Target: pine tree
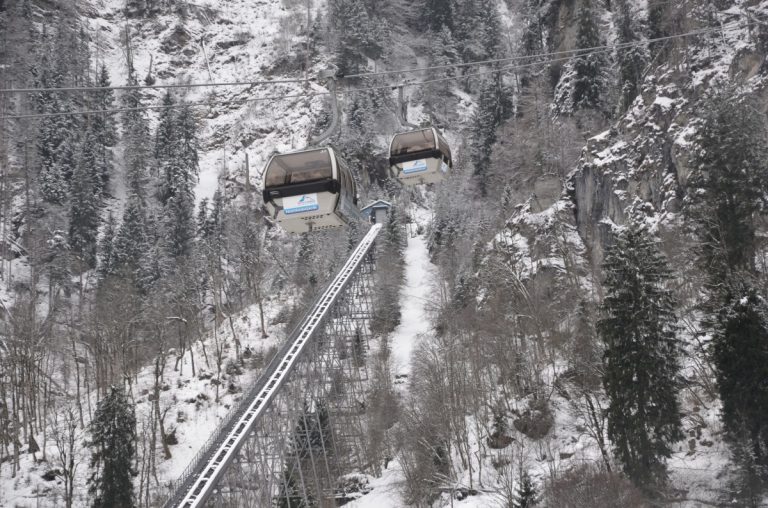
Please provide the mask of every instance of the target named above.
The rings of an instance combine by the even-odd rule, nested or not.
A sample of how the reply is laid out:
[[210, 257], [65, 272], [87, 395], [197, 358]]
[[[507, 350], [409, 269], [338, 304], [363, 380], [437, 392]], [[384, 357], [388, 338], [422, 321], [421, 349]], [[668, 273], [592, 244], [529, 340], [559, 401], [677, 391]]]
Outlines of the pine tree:
[[344, 160], [354, 166], [371, 164], [372, 160], [372, 155], [375, 151], [374, 142], [378, 116], [377, 109], [372, 97], [366, 94], [356, 94], [350, 102], [346, 112], [348, 129], [343, 141], [343, 152]]
[[[112, 149], [117, 142], [117, 128], [114, 113], [101, 113], [90, 116], [90, 130], [93, 134], [93, 141], [95, 161], [93, 173], [99, 176], [95, 183], [97, 192], [101, 198], [108, 194], [110, 180], [114, 171]], [[99, 111], [114, 109], [115, 105], [114, 91], [109, 88], [111, 84], [106, 66], [102, 64], [96, 86], [106, 89], [94, 91], [92, 109]]]
[[450, 31], [453, 29], [453, 8], [451, 0], [426, 0], [422, 13], [422, 26], [426, 25], [432, 32], [439, 32], [446, 29]]
[[478, 41], [483, 53], [483, 58], [488, 59], [496, 57], [498, 53], [501, 42], [501, 25], [498, 10], [498, 3], [494, 0], [477, 0], [479, 6], [477, 22], [477, 29]]
[[212, 237], [216, 242], [220, 241], [223, 234], [223, 230], [226, 211], [225, 208], [224, 196], [219, 187], [213, 194], [211, 211], [208, 220], [208, 225], [207, 227]]
[[94, 136], [89, 132], [80, 148], [80, 152], [71, 183], [69, 218], [69, 241], [72, 251], [82, 263], [84, 267], [91, 268], [96, 267], [96, 254], [98, 230], [100, 223], [100, 209], [99, 188], [101, 181], [100, 175], [93, 173], [95, 167], [94, 144]]
[[164, 206], [165, 214], [164, 229], [166, 233], [166, 245], [167, 253], [173, 258], [190, 255], [192, 242], [195, 237], [195, 223], [193, 214], [194, 208], [194, 202], [191, 193], [183, 192], [171, 197]]
[[102, 279], [114, 273], [117, 262], [114, 247], [114, 242], [117, 232], [117, 227], [115, 219], [111, 211], [107, 218], [98, 247], [99, 259], [98, 273]]
[[454, 26], [453, 35], [462, 57], [465, 62], [491, 59], [497, 54], [501, 38], [501, 31], [497, 3], [493, 0], [457, 0], [454, 4]]
[[297, 284], [302, 284], [307, 280], [313, 289], [317, 281], [316, 264], [315, 260], [317, 252], [317, 248], [315, 244], [316, 236], [308, 233], [302, 233], [299, 239], [299, 243], [296, 261], [296, 268], [295, 272]]
[[[608, 63], [603, 52], [584, 52], [576, 55], [573, 60], [573, 83], [572, 98], [573, 110], [582, 109], [594, 109], [598, 110], [603, 107], [601, 96], [606, 89], [604, 73], [608, 67]], [[597, 15], [590, 0], [584, 0], [579, 11], [578, 17], [577, 48], [585, 50], [602, 45], [597, 22]]]
[[53, 231], [50, 237], [46, 242], [47, 248], [43, 259], [46, 265], [49, 279], [49, 295], [52, 295], [54, 287], [63, 287], [68, 293], [71, 275], [70, 270], [71, 263], [70, 247], [65, 236], [65, 232], [57, 229]]
[[[171, 258], [188, 255], [195, 235], [194, 198], [194, 187], [199, 170], [198, 145], [196, 129], [196, 121], [189, 107], [183, 107], [176, 118], [168, 109], [159, 126], [155, 153], [162, 166], [163, 178], [160, 199], [164, 209], [164, 226], [167, 251]], [[166, 103], [172, 104], [171, 95], [166, 94]]]
[[638, 94], [644, 69], [648, 62], [648, 56], [646, 48], [638, 43], [639, 39], [634, 23], [633, 14], [629, 0], [617, 0], [616, 25], [618, 33], [617, 43], [625, 46], [617, 52], [619, 67], [619, 86], [620, 100], [618, 108], [619, 113], [625, 112]]
[[[61, 116], [46, 116], [41, 119], [37, 147], [38, 157], [41, 165], [39, 175], [41, 195], [46, 202], [60, 204], [66, 200], [67, 192], [67, 184], [58, 160], [63, 151], [61, 147], [66, 137], [73, 134], [60, 128]], [[41, 43], [42, 49], [38, 66], [39, 70], [34, 83], [41, 88], [60, 87], [64, 85], [61, 78], [53, 69], [53, 65], [50, 60], [49, 43], [44, 32]], [[58, 94], [44, 91], [37, 94], [35, 101], [37, 112], [43, 114], [54, 114], [62, 111], [61, 101]]]
[[763, 206], [763, 200], [768, 190], [768, 133], [765, 116], [760, 112], [758, 104], [743, 97], [728, 97], [726, 93], [707, 98], [703, 124], [699, 136], [700, 149], [694, 158], [694, 167], [699, 169], [691, 175], [688, 193], [688, 212], [694, 231], [700, 242], [699, 264], [708, 276], [713, 295], [717, 293], [717, 287], [743, 273], [754, 273], [757, 244], [755, 218]]
[[169, 89], [163, 97], [162, 104], [162, 108], [159, 113], [158, 124], [155, 133], [154, 156], [156, 161], [160, 166], [172, 159], [176, 148], [178, 138], [175, 111], [174, 107], [176, 103]]
[[511, 95], [508, 89], [503, 83], [499, 75], [495, 79], [486, 80], [481, 86], [478, 101], [478, 105], [472, 120], [472, 139], [469, 157], [474, 169], [474, 174], [477, 178], [480, 192], [482, 196], [487, 196], [490, 177], [490, 167], [493, 144], [496, 140], [496, 130], [503, 121], [511, 116], [512, 112]]
[[534, 506], [538, 503], [538, 493], [527, 471], [523, 471], [521, 475], [520, 483], [517, 488], [515, 496], [511, 505], [515, 508], [530, 508]]
[[[144, 102], [139, 89], [131, 89], [123, 97], [123, 106], [126, 110], [123, 114], [122, 120], [125, 148], [125, 176], [127, 186], [130, 192], [143, 202], [147, 199], [146, 188], [149, 177], [149, 168], [153, 166], [151, 158], [149, 126], [143, 111]], [[139, 84], [132, 70], [127, 84], [133, 86]]]
[[90, 466], [92, 472], [88, 482], [93, 508], [130, 508], [135, 506], [132, 479], [133, 462], [135, 454], [136, 430], [136, 420], [133, 407], [121, 388], [112, 387], [109, 394], [99, 403], [90, 426], [91, 439], [88, 444], [92, 451]]
[[312, 487], [308, 485], [302, 490], [297, 483], [308, 476], [311, 466], [312, 457], [322, 456], [331, 457], [333, 448], [332, 437], [328, 410], [324, 401], [317, 401], [313, 412], [308, 404], [304, 402], [302, 411], [298, 418], [290, 443], [290, 449], [287, 455], [288, 463], [283, 473], [283, 482], [280, 493], [276, 500], [277, 507], [285, 508], [303, 508], [315, 505]]
[[301, 480], [296, 478], [299, 474], [296, 469], [286, 465], [283, 475], [283, 480], [279, 489], [280, 492], [275, 500], [276, 508], [308, 508], [310, 505], [305, 500], [302, 494], [301, 486], [297, 483]]
[[196, 220], [197, 232], [197, 236], [201, 239], [206, 239], [210, 234], [209, 226], [208, 219], [209, 221], [208, 212], [208, 198], [203, 198], [199, 204], [198, 212]]
[[[441, 30], [431, 33], [428, 37], [428, 44], [429, 66], [446, 66], [455, 64], [460, 62], [460, 56], [451, 32], [447, 26], [443, 26]], [[428, 89], [427, 98], [435, 97], [435, 100], [430, 102], [441, 103], [440, 97], [447, 95], [453, 84], [447, 80], [435, 83], [429, 84]], [[457, 73], [454, 69], [449, 67], [445, 71], [445, 76], [450, 77]], [[437, 104], [432, 104], [433, 110]]]
[[768, 154], [768, 131], [765, 117], [752, 101], [725, 92], [708, 98], [699, 140], [702, 148], [694, 158], [698, 173], [692, 174], [688, 194], [688, 216], [700, 244], [696, 260], [706, 276], [707, 297], [703, 307], [707, 314], [703, 320], [712, 333], [710, 351], [715, 367], [718, 387], [723, 406], [722, 417], [726, 434], [741, 472], [746, 494], [753, 494], [768, 483], [768, 426], [764, 417], [768, 404], [768, 388], [765, 383], [768, 354], [765, 345], [768, 338], [768, 306], [756, 290], [760, 275], [755, 263], [755, 256], [758, 251], [757, 218], [762, 210], [765, 193], [768, 189], [768, 166], [765, 161]]
[[379, 274], [376, 289], [374, 312], [371, 328], [380, 333], [391, 333], [401, 321], [401, 311], [399, 303], [399, 292], [404, 273], [403, 268], [403, 245], [405, 240], [403, 236], [403, 219], [398, 208], [393, 206], [388, 212], [381, 249], [382, 256], [378, 270]]
[[677, 399], [679, 367], [678, 360], [679, 348], [675, 325], [674, 304], [671, 293], [665, 287], [671, 276], [665, 260], [645, 229], [639, 225], [632, 223], [617, 235], [615, 242], [607, 251], [604, 266], [606, 295], [601, 308], [602, 316], [597, 325], [598, 333], [605, 344], [603, 384], [610, 403], [607, 412], [608, 434], [625, 472], [639, 487], [651, 489], [662, 485], [666, 477], [665, 459], [672, 453], [671, 444], [682, 438], [680, 409]]
[[186, 170], [188, 180], [192, 186], [197, 180], [199, 172], [199, 156], [198, 121], [192, 109], [188, 103], [183, 103], [178, 114], [177, 121], [178, 136], [177, 143], [177, 150], [178, 156]]
[[[117, 135], [116, 122], [113, 113], [92, 114], [92, 120], [98, 143], [106, 147], [111, 147], [115, 145], [117, 141]], [[94, 105], [97, 110], [101, 111], [114, 109], [114, 92], [111, 88], [111, 82], [106, 65], [102, 64], [100, 68], [97, 86], [104, 89], [94, 93]]]
[[526, 0], [523, 9], [522, 17], [523, 31], [521, 38], [523, 53], [527, 56], [537, 55], [543, 53], [545, 49], [545, 39], [544, 34], [545, 30], [543, 17], [541, 13], [541, 6], [539, 0]]
[[[98, 188], [100, 195], [104, 198], [109, 192], [110, 180], [114, 169], [112, 148], [117, 144], [117, 129], [114, 114], [106, 113], [102, 113], [91, 116], [91, 129], [95, 138], [95, 149], [96, 166], [95, 171], [100, 177]], [[97, 86], [107, 89], [95, 92], [93, 108], [100, 111], [114, 109], [114, 92], [110, 89], [111, 83], [106, 66], [101, 65]]]
[[743, 284], [730, 288], [724, 297], [725, 303], [715, 317], [712, 342], [712, 354], [715, 362], [718, 387], [723, 406], [722, 417], [729, 441], [733, 444], [737, 460], [757, 471], [756, 475], [764, 484], [768, 483], [768, 424], [765, 417], [768, 412], [768, 388], [765, 381], [768, 377], [768, 305], [755, 289]]
[[46, 202], [56, 204], [61, 204], [65, 201], [67, 192], [67, 185], [57, 166], [44, 164], [40, 173], [40, 187], [43, 198]]
[[378, 28], [376, 23], [371, 20], [363, 0], [328, 0], [329, 18], [333, 32], [336, 36], [334, 47], [336, 66], [343, 75], [357, 73], [362, 71], [363, 60], [362, 53], [374, 57], [380, 50], [379, 43], [383, 41], [381, 32]]
[[[648, 38], [653, 39], [658, 39], [671, 35], [666, 25], [669, 18], [668, 4], [661, 2], [655, 2], [648, 5]], [[650, 44], [651, 53], [655, 58], [658, 53], [663, 53], [666, 46], [665, 41], [661, 41]]]
[[123, 215], [122, 222], [114, 241], [114, 257], [116, 270], [126, 270], [130, 274], [137, 274], [142, 264], [142, 259], [151, 244], [148, 237], [148, 233], [146, 212], [144, 203], [138, 195], [133, 193], [128, 196]]
[[76, 159], [79, 148], [78, 137], [78, 131], [70, 130], [73, 126], [65, 125], [57, 126], [58, 129], [64, 128], [68, 134], [57, 147], [55, 155], [55, 169], [60, 178], [65, 182], [64, 188], [66, 192], [69, 183], [74, 172], [76, 164]]

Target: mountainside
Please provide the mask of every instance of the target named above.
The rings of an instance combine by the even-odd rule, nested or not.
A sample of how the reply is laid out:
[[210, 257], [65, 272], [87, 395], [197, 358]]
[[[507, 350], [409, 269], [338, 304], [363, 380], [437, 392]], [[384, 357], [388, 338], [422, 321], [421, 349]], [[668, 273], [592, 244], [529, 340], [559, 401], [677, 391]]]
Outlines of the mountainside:
[[[616, 506], [767, 506], [768, 430], [765, 421], [768, 312], [765, 295], [766, 110], [768, 1], [508, 0], [0, 0], [0, 89], [33, 89], [0, 94], [0, 301], [0, 506], [85, 506], [92, 503], [92, 417], [114, 388], [124, 389], [137, 417], [132, 481], [135, 505], [154, 507], [267, 361], [364, 228], [291, 236], [262, 214], [262, 169], [272, 153], [302, 149], [334, 122], [326, 69], [335, 73], [341, 125], [327, 139], [351, 165], [364, 204], [379, 198], [394, 203], [390, 224], [408, 223], [409, 246], [379, 263], [375, 344], [384, 377], [370, 380], [370, 471], [372, 491], [349, 506]], [[441, 184], [405, 189], [386, 174], [390, 136], [413, 125], [434, 125], [443, 131], [453, 150], [454, 170]]]

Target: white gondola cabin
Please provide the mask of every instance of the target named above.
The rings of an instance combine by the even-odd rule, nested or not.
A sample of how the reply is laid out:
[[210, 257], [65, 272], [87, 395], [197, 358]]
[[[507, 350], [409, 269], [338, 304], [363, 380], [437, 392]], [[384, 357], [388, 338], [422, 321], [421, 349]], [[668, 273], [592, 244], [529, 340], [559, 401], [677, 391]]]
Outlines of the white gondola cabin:
[[449, 145], [434, 127], [396, 134], [391, 142], [389, 162], [392, 174], [407, 185], [434, 183], [441, 181], [452, 167], [452, 157]]
[[265, 186], [263, 196], [265, 207], [270, 216], [284, 229], [289, 232], [298, 233], [342, 227], [360, 218], [357, 203], [356, 184], [348, 167], [332, 148], [328, 147], [285, 154], [277, 154], [271, 157], [266, 167], [264, 177]]

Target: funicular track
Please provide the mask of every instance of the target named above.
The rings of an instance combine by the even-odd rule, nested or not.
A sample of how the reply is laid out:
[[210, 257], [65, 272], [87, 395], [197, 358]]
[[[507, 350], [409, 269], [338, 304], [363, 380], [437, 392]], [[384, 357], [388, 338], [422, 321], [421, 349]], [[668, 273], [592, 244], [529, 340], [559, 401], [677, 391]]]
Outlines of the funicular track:
[[[340, 337], [349, 337], [361, 331], [341, 330], [340, 322], [357, 320], [356, 313], [355, 295], [346, 295], [352, 279], [359, 279], [381, 227], [378, 223], [372, 227], [350, 255], [336, 276], [312, 304], [309, 311], [291, 334], [285, 344], [268, 365], [259, 379], [211, 436], [181, 476], [171, 487], [172, 494], [164, 506], [186, 508], [203, 506], [212, 495], [221, 491], [217, 486], [234, 461], [240, 469], [242, 460], [236, 457], [249, 438], [251, 443], [246, 449], [246, 455], [260, 455], [260, 467], [268, 469], [271, 480], [261, 480], [271, 485], [248, 486], [250, 490], [262, 490], [260, 501], [251, 501], [247, 505], [262, 506], [276, 489], [288, 497], [293, 489], [306, 498], [310, 482], [303, 479], [285, 479], [276, 482], [272, 479], [288, 473], [283, 473], [287, 445], [274, 443], [276, 438], [286, 441], [293, 424], [276, 422], [290, 414], [294, 419], [298, 411], [286, 411], [287, 401], [291, 400], [294, 407], [297, 396], [312, 399], [313, 393], [287, 393], [288, 389], [281, 390], [302, 361], [307, 372], [315, 372], [315, 378], [305, 382], [305, 391], [315, 392], [318, 386], [326, 383], [323, 369], [330, 368], [337, 370], [340, 356], [332, 345], [322, 344], [325, 327]], [[308, 354], [329, 358], [335, 355], [335, 360], [317, 363]], [[329, 472], [327, 455], [319, 458]], [[306, 414], [298, 414], [305, 423], [309, 419]], [[354, 288], [357, 293], [364, 290], [357, 283]], [[303, 460], [307, 453], [303, 451], [301, 457], [293, 460]], [[294, 466], [298, 476], [303, 468]], [[232, 505], [231, 501], [215, 504]], [[320, 348], [332, 351], [321, 353]], [[344, 435], [337, 439], [342, 444]], [[241, 499], [237, 504], [247, 504]], [[294, 483], [301, 485], [294, 489]], [[324, 448], [321, 454], [326, 455]]]

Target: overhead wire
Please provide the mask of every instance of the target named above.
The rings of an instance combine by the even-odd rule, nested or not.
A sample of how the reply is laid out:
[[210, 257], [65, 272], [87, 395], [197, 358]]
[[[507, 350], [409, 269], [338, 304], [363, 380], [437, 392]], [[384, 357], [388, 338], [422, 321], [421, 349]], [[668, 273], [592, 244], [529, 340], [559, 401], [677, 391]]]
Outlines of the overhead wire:
[[[721, 27], [712, 27], [679, 34], [675, 34], [634, 42], [596, 46], [585, 48], [577, 48], [552, 52], [544, 52], [531, 55], [519, 55], [508, 57], [434, 66], [405, 68], [401, 69], [351, 74], [342, 76], [341, 79], [353, 79], [398, 74], [405, 74], [450, 68], [461, 68], [554, 56], [569, 55], [603, 49], [620, 49], [625, 46], [631, 46], [637, 44], [649, 44], [676, 38], [699, 35], [719, 30]], [[46, 87], [6, 88], [0, 89], [0, 93], [7, 94], [11, 93], [74, 92], [92, 92], [113, 90], [117, 91], [201, 88], [239, 86], [255, 86], [305, 83], [315, 82], [316, 78], [290, 78], [277, 80], [252, 80], [225, 82], [148, 85], [120, 85], [105, 87], [96, 86], [76, 87]], [[648, 7], [668, 3], [676, 0], [665, 0], [655, 3], [648, 4]]]
[[10, 88], [0, 89], [0, 93], [10, 94], [10, 93], [75, 92], [114, 91], [124, 91], [154, 89], [178, 89], [208, 87], [241, 86], [251, 86], [304, 83], [314, 81], [313, 77], [309, 79], [303, 78], [297, 78], [293, 79], [265, 80], [223, 82], [199, 83], [183, 83], [159, 85], [121, 85], [104, 87], [96, 86], [74, 87], [53, 87], [31, 88]]
[[345, 75], [344, 78], [357, 78], [409, 73], [443, 69], [448, 68], [459, 68], [478, 65], [488, 65], [512, 61], [522, 60], [561, 55], [579, 56], [588, 52], [602, 50], [606, 49], [610, 50], [655, 43], [677, 38], [701, 35], [713, 32], [722, 31], [724, 27], [710, 27], [679, 34], [675, 34], [638, 41], [624, 43], [600, 45], [584, 48], [577, 48], [552, 52], [547, 52], [530, 55], [518, 55], [509, 57], [453, 64], [446, 64], [435, 66], [416, 68], [410, 68], [364, 73]]
[[[695, 30], [688, 32], [639, 41], [581, 49], [548, 53], [548, 55], [565, 55], [560, 57], [546, 60], [536, 60], [524, 64], [510, 65], [476, 73], [432, 79], [423, 81], [341, 89], [338, 93], [342, 95], [394, 88], [399, 86], [412, 87], [447, 81], [455, 81], [504, 72], [552, 64], [568, 60], [575, 56], [584, 56], [644, 45], [679, 38], [718, 32], [724, 32], [742, 27], [737, 20], [721, 26]], [[225, 105], [233, 103], [236, 99], [225, 99], [219, 102], [209, 101], [192, 102], [170, 105], [160, 105], [94, 110], [72, 111], [44, 113], [34, 113], [19, 115], [8, 115], [0, 117], [0, 120], [14, 120], [75, 115], [110, 114], [126, 112], [173, 109], [192, 107]], [[275, 95], [242, 100], [243, 103], [251, 103], [299, 98], [310, 98], [330, 95], [330, 91], [321, 92], [303, 93], [288, 95]], [[460, 64], [436, 66], [422, 70], [452, 69], [467, 66]], [[509, 59], [496, 59], [482, 63], [496, 63], [511, 60]], [[545, 54], [530, 56], [525, 58], [536, 58]], [[394, 73], [399, 71], [392, 71], [386, 73]], [[377, 75], [375, 72], [368, 75]]]

